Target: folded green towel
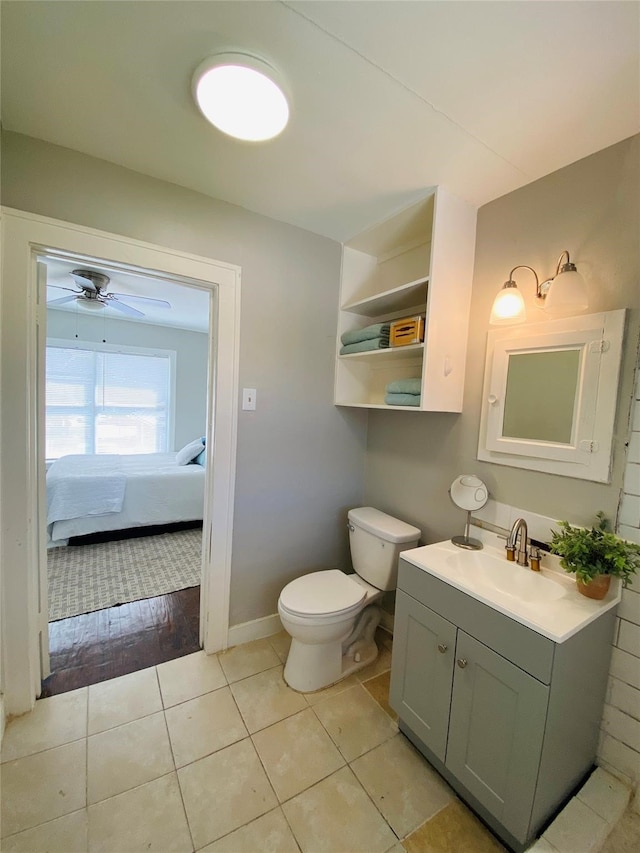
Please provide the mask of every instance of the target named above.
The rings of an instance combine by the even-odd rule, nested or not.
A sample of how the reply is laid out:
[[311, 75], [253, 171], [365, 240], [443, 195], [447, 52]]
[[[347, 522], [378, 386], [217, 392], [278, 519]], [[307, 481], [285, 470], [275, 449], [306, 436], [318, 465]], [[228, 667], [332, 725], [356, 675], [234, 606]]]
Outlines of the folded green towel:
[[422, 381], [420, 377], [415, 378], [409, 378], [396, 380], [391, 382], [386, 386], [385, 391], [388, 393], [396, 393], [405, 394], [420, 395], [421, 391], [421, 385]]
[[389, 348], [389, 341], [382, 338], [376, 338], [371, 340], [365, 340], [340, 347], [340, 355], [375, 350], [382, 348]]
[[374, 339], [379, 337], [388, 339], [390, 327], [390, 323], [378, 323], [366, 327], [345, 332], [341, 336], [341, 342], [345, 345], [349, 345], [368, 340]]
[[416, 407], [420, 405], [420, 395], [397, 393], [385, 393], [385, 404], [395, 406], [414, 406]]

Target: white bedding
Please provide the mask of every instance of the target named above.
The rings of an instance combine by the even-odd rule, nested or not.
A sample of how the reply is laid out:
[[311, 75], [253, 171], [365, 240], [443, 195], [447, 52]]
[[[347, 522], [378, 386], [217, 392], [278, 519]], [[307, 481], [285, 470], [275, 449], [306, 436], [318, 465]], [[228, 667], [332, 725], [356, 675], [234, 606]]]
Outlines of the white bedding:
[[[177, 465], [175, 453], [154, 454], [66, 456], [54, 462], [47, 473], [47, 488], [48, 506], [53, 510], [47, 522], [51, 544], [61, 544], [70, 537], [133, 527], [168, 524], [181, 521], [202, 520], [203, 514], [205, 469], [197, 464]], [[118, 501], [118, 490], [121, 477], [125, 482], [122, 500]], [[106, 506], [110, 511], [104, 512]]]

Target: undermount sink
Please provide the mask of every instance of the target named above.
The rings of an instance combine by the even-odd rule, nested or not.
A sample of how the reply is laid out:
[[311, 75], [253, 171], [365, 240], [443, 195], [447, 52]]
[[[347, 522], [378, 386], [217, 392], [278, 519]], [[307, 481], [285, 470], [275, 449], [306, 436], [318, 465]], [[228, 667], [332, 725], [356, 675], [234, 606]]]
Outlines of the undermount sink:
[[402, 552], [401, 557], [416, 566], [556, 642], [563, 642], [603, 612], [615, 606], [620, 600], [620, 583], [614, 580], [605, 599], [597, 601], [582, 596], [577, 590], [574, 578], [560, 569], [557, 557], [545, 556], [545, 562], [555, 564], [537, 572], [507, 560], [499, 539], [494, 535], [485, 536], [489, 543], [480, 551], [463, 550], [453, 545], [450, 540]]

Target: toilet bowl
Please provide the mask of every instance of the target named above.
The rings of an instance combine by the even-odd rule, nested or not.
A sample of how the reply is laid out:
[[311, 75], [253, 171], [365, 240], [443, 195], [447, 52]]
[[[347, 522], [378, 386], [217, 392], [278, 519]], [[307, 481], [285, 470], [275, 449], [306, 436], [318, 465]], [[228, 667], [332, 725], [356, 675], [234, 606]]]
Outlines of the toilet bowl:
[[311, 573], [291, 581], [281, 592], [278, 603], [278, 611], [283, 627], [293, 637], [284, 672], [285, 682], [299, 692], [311, 692], [329, 686], [372, 662], [379, 654], [373, 635], [380, 619], [380, 610], [374, 605], [387, 590], [396, 589], [399, 552], [417, 546], [420, 534], [418, 529], [371, 507], [364, 507], [349, 511], [349, 531], [352, 560], [356, 574], [348, 575], [336, 568]]

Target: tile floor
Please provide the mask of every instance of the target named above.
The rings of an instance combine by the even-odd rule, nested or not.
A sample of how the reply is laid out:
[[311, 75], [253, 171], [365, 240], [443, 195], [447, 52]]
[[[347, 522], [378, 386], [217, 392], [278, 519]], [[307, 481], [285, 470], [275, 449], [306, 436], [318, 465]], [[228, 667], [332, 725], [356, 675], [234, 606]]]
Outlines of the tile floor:
[[131, 674], [38, 701], [33, 712], [8, 723], [2, 750], [2, 850], [6, 853], [174, 853], [197, 850], [212, 853], [403, 853], [493, 853], [504, 849], [398, 731], [395, 716], [388, 705], [390, 650], [387, 643], [374, 664], [330, 689], [303, 696], [287, 688], [281, 675], [289, 639], [283, 633], [212, 656], [199, 652]]

